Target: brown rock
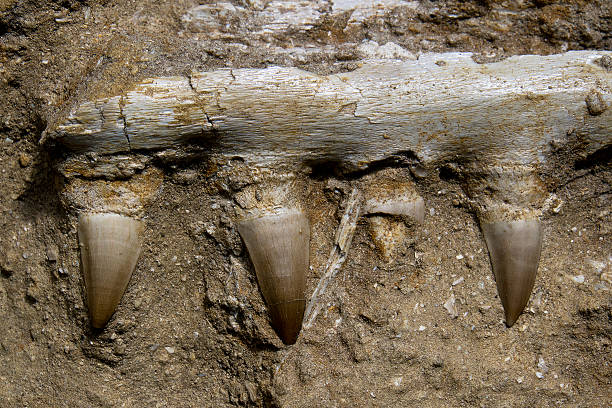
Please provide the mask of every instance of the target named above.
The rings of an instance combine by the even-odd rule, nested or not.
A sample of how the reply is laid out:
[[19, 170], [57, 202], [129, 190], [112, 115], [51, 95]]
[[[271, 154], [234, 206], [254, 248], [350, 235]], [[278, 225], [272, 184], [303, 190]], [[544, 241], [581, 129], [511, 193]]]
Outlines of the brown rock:
[[21, 167], [27, 167], [31, 164], [32, 160], [32, 157], [29, 155], [25, 153], [21, 153], [19, 156], [19, 163]]

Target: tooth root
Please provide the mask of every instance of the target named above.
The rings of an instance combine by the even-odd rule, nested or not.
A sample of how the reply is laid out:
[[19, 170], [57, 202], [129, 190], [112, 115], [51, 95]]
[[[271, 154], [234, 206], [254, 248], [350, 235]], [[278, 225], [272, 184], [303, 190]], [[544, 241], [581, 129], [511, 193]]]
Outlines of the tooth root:
[[102, 214], [83, 214], [79, 216], [78, 229], [78, 235], [80, 243], [82, 265], [87, 293], [87, 300], [91, 324], [95, 329], [104, 327], [114, 312], [122, 297], [137, 262], [141, 249], [142, 234], [144, 227], [142, 222], [132, 218], [115, 214], [106, 213]]
[[509, 328], [515, 323], [528, 301], [534, 284], [540, 256], [542, 236], [542, 231], [540, 222], [536, 220], [518, 220], [520, 221], [484, 223], [481, 226], [488, 249], [499, 295], [505, 312], [506, 323]]
[[272, 325], [278, 335], [285, 344], [295, 344], [301, 328], [305, 306], [305, 299], [304, 295], [306, 274], [309, 266], [309, 247], [310, 231], [308, 219], [301, 211], [284, 209], [277, 212], [241, 221], [238, 225], [238, 230], [246, 245], [251, 259], [254, 265], [259, 285], [269, 309]]

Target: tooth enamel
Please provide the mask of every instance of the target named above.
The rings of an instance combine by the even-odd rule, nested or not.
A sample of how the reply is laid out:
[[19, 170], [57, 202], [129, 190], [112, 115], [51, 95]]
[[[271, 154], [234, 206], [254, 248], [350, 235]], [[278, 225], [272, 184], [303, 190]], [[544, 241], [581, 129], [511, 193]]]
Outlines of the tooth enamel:
[[490, 256], [493, 271], [495, 275], [497, 287], [505, 312], [506, 323], [509, 327], [514, 324], [525, 307], [529, 299], [534, 284], [540, 256], [542, 237], [542, 229], [539, 220], [517, 220], [519, 221], [484, 223], [480, 225], [482, 229]]
[[87, 294], [87, 300], [91, 324], [95, 329], [104, 327], [114, 312], [122, 297], [130, 279], [141, 251], [141, 242], [144, 226], [142, 222], [133, 218], [115, 214], [104, 213], [102, 214], [80, 214], [78, 224], [78, 236], [80, 244], [82, 266]]
[[309, 266], [309, 249], [310, 229], [308, 219], [301, 210], [282, 208], [272, 213], [242, 220], [238, 225], [238, 230], [246, 245], [251, 259], [255, 268], [258, 282], [269, 309], [272, 325], [280, 338], [286, 344], [295, 344], [301, 328], [305, 305], [305, 295], [306, 273]]

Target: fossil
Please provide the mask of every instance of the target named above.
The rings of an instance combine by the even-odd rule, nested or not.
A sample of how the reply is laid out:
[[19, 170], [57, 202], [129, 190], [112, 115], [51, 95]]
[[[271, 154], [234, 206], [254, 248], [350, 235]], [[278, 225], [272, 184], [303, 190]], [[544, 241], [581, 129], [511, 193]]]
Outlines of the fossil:
[[489, 252], [499, 294], [504, 308], [507, 326], [512, 326], [521, 314], [529, 299], [534, 283], [539, 261], [542, 237], [542, 230], [539, 220], [521, 220], [520, 221], [487, 223], [481, 225]]
[[605, 146], [610, 140], [612, 109], [606, 109], [612, 98], [610, 81], [612, 74], [596, 63], [603, 55], [612, 55], [610, 51], [575, 51], [562, 54], [545, 56], [530, 55], [514, 56], [499, 62], [480, 64], [473, 61], [470, 53], [422, 54], [417, 61], [365, 61], [354, 71], [323, 76], [289, 67], [271, 67], [263, 69], [224, 69], [181, 76], [149, 78], [135, 84], [131, 90], [79, 104], [65, 117], [51, 122], [45, 133], [45, 140], [56, 140], [75, 151], [105, 153], [154, 150], [173, 147], [192, 141], [208, 144], [212, 152], [241, 156], [252, 163], [262, 165], [279, 162], [306, 163], [332, 161], [354, 168], [364, 168], [374, 161], [383, 160], [401, 152], [411, 152], [423, 163], [451, 160], [525, 164], [541, 162], [551, 141], [562, 142], [573, 132], [583, 139], [583, 147], [587, 153]]
[[305, 285], [309, 262], [309, 247], [310, 229], [308, 220], [302, 211], [282, 208], [272, 213], [253, 218], [245, 219], [239, 223], [238, 230], [245, 243], [254, 266], [261, 291], [268, 306], [273, 327], [279, 336], [285, 344], [294, 344], [301, 329], [305, 306]]
[[408, 233], [407, 225], [421, 223], [424, 219], [424, 200], [418, 193], [412, 180], [394, 169], [385, 169], [367, 175], [362, 178], [361, 186], [364, 202], [361, 213], [367, 217], [371, 236], [374, 243], [381, 253], [385, 261], [389, 264], [397, 255], [397, 250], [405, 240]]
[[[345, 172], [375, 168], [377, 163], [410, 157], [421, 166], [429, 169], [454, 163], [485, 236], [508, 324], [512, 325], [528, 299], [538, 262], [542, 236], [539, 224], [532, 224], [543, 216], [542, 209], [548, 195], [546, 184], [539, 178], [539, 170], [554, 154], [551, 145], [572, 144], [583, 158], [609, 147], [612, 141], [612, 74], [596, 62], [612, 53], [608, 51], [575, 51], [549, 56], [524, 55], [478, 65], [468, 53], [423, 54], [416, 60], [364, 61], [357, 70], [324, 76], [288, 67], [224, 69], [181, 76], [149, 78], [118, 95], [110, 95], [77, 105], [65, 118], [59, 118], [46, 129], [44, 139], [61, 143], [76, 154], [90, 152], [106, 156], [85, 170], [91, 174], [104, 175], [106, 165], [113, 174], [123, 175], [152, 165], [137, 155], [155, 154], [159, 157], [176, 155], [177, 147], [195, 143], [207, 146], [209, 153], [225, 157], [239, 157], [254, 168], [302, 170], [317, 163], [329, 163]], [[282, 243], [266, 244], [257, 231], [266, 229], [296, 245], [295, 226], [280, 232], [270, 218], [261, 224], [253, 220], [253, 228], [243, 234], [257, 270], [259, 252], [279, 253]], [[391, 212], [421, 218], [423, 203], [416, 195], [414, 200], [366, 201], [363, 208], [365, 213]], [[131, 163], [110, 163], [109, 157], [130, 151]], [[272, 263], [258, 266], [272, 271], [281, 267]], [[121, 209], [112, 210], [129, 214], [131, 208]], [[527, 276], [518, 283], [515, 276]], [[301, 225], [297, 217], [290, 222]], [[77, 183], [79, 191], [88, 191]], [[87, 196], [109, 196], [101, 193]], [[257, 249], [250, 242], [259, 242]]]
[[83, 214], [79, 216], [78, 231], [81, 253], [82, 266], [87, 294], [87, 301], [91, 323], [94, 328], [100, 328], [104, 327], [113, 314], [122, 297], [130, 279], [141, 251], [141, 241], [144, 227], [142, 222], [133, 218], [115, 214]]

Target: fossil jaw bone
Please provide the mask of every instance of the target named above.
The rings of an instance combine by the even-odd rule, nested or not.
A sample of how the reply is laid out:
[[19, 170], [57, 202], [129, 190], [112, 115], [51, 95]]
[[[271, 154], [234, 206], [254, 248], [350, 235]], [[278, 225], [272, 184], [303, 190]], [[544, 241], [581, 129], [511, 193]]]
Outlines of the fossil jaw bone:
[[91, 324], [95, 329], [104, 327], [114, 312], [121, 299], [131, 277], [141, 251], [142, 234], [144, 227], [142, 222], [133, 218], [109, 213], [100, 214], [80, 214], [78, 224], [78, 234], [80, 245], [82, 266], [87, 294], [87, 300]]
[[255, 268], [258, 282], [270, 313], [272, 325], [278, 335], [285, 344], [294, 344], [300, 331], [305, 307], [305, 295], [306, 273], [309, 266], [309, 248], [310, 232], [309, 221], [303, 212], [299, 210], [282, 208], [270, 213], [242, 220], [238, 225], [238, 230], [246, 245], [251, 259]]
[[509, 327], [514, 324], [525, 307], [529, 299], [534, 284], [540, 256], [542, 237], [542, 229], [539, 220], [520, 220], [516, 221], [487, 223], [481, 224], [496, 281], [498, 292], [504, 308], [506, 323]]

